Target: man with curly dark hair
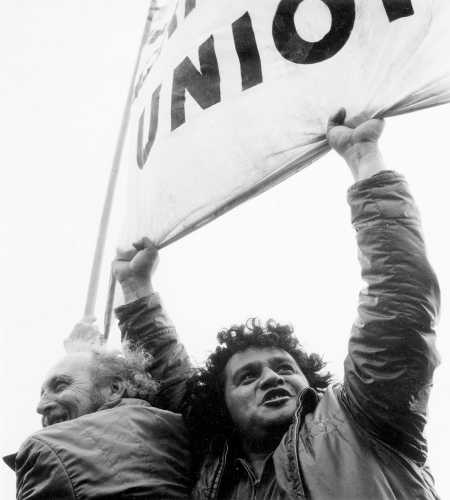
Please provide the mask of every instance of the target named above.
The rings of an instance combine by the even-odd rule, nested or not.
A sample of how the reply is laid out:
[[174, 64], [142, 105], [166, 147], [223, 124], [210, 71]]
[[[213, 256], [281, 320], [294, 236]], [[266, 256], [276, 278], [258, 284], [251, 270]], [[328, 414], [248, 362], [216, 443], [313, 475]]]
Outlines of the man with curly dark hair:
[[[331, 382], [331, 374], [322, 372], [325, 365], [320, 356], [315, 353], [308, 355], [294, 335], [294, 328], [290, 325], [281, 325], [270, 319], [264, 326], [254, 317], [246, 325], [234, 326], [217, 334], [219, 345], [208, 358], [204, 368], [199, 368], [193, 377], [188, 382], [185, 404], [185, 420], [191, 433], [192, 447], [198, 457], [207, 452], [211, 441], [217, 434], [217, 429], [221, 429], [221, 435], [228, 439], [233, 437], [238, 428], [243, 446], [247, 441], [245, 436], [253, 436], [252, 427], [261, 429], [261, 436], [254, 436], [255, 446], [249, 445], [248, 454], [253, 448], [259, 452], [264, 445], [272, 446], [272, 441], [277, 445], [286, 430], [285, 423], [290, 424], [296, 407], [296, 397], [306, 387], [311, 387], [322, 394]], [[245, 355], [245, 366], [239, 366], [239, 371], [232, 374], [241, 381], [241, 386], [250, 386], [259, 370], [264, 369], [261, 363], [266, 356], [268, 365], [274, 367], [273, 374], [281, 374], [273, 390], [267, 392], [265, 396], [267, 403], [263, 409], [268, 410], [271, 415], [270, 420], [265, 418], [264, 412], [253, 414], [245, 393], [236, 395], [229, 391], [226, 383], [228, 372], [233, 372], [243, 353], [254, 353], [254, 361]]]
[[153, 358], [146, 350], [128, 346], [125, 342], [120, 350], [107, 347], [88, 317], [86, 322], [80, 322], [65, 343], [67, 354], [52, 367], [43, 381], [37, 412], [42, 415], [43, 428], [25, 440], [17, 454], [3, 459], [17, 472], [17, 499], [86, 499], [123, 499], [127, 498], [164, 499], [188, 499], [192, 485], [191, 463], [186, 430], [181, 415], [161, 410], [153, 406], [159, 385], [149, 372]]
[[[418, 210], [403, 176], [386, 169], [378, 144], [384, 125], [382, 119], [371, 119], [354, 128], [345, 126], [345, 110], [341, 109], [329, 119], [327, 135], [329, 145], [346, 160], [356, 182], [347, 192], [358, 243], [363, 278], [368, 285], [360, 294], [357, 318], [351, 331], [343, 383], [332, 383], [320, 357], [306, 354], [293, 335], [293, 328], [270, 321], [263, 326], [257, 319], [218, 334], [219, 345], [204, 366], [193, 373], [188, 356], [163, 308], [160, 298], [151, 287], [151, 270], [157, 257], [157, 250], [146, 237], [133, 245], [139, 253], [130, 261], [119, 261], [114, 269], [123, 289], [126, 305], [117, 310], [124, 339], [141, 343], [155, 355], [154, 369], [161, 383], [162, 404], [175, 411], [182, 409], [198, 461], [197, 483], [192, 492], [193, 500], [237, 500], [314, 499], [318, 500], [437, 499], [427, 461], [427, 448], [424, 430], [427, 419], [427, 407], [434, 369], [439, 365], [434, 329], [438, 316], [440, 293], [436, 277], [427, 259]], [[161, 326], [156, 335], [151, 331], [155, 323]]]

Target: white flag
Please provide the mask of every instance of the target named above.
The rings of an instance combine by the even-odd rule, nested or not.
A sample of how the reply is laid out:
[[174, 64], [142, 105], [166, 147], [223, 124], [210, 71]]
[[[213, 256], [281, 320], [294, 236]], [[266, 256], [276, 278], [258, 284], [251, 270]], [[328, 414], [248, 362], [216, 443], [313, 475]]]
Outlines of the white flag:
[[237, 0], [153, 0], [149, 15], [148, 38], [141, 52], [132, 106], [129, 136], [129, 186], [127, 215], [119, 246], [124, 249], [144, 235], [162, 247], [210, 221], [237, 205], [269, 188], [318, 159], [329, 150], [325, 135], [328, 117], [341, 106], [347, 109], [347, 124], [355, 125], [371, 117], [385, 117], [417, 110], [450, 101], [450, 12], [448, 0]]

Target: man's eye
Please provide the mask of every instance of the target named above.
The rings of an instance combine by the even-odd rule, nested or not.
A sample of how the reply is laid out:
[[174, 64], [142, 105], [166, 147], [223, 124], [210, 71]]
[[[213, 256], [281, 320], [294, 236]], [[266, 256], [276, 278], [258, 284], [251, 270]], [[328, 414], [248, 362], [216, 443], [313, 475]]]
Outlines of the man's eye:
[[253, 373], [249, 372], [244, 374], [243, 374], [240, 379], [240, 383], [248, 383], [252, 382], [255, 378], [255, 376]]
[[55, 392], [59, 392], [61, 391], [68, 385], [67, 382], [64, 382], [62, 381], [55, 384]]
[[283, 374], [293, 374], [294, 372], [294, 370], [292, 366], [288, 365], [280, 365], [282, 366], [278, 367], [277, 372]]

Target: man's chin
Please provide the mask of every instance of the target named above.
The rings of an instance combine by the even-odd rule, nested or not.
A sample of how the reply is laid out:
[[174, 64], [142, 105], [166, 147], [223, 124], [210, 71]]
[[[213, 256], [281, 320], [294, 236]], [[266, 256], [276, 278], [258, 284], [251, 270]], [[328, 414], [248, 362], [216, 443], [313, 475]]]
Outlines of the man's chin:
[[292, 422], [295, 414], [296, 406], [292, 404], [288, 404], [281, 406], [274, 406], [267, 409], [270, 411], [265, 411], [263, 417], [263, 421], [266, 425], [275, 426], [289, 426]]

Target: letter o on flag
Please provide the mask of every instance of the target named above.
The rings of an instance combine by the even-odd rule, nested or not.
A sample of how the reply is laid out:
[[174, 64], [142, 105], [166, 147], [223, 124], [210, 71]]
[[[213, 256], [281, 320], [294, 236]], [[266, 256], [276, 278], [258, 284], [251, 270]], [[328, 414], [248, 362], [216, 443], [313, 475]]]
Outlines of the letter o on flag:
[[314, 42], [308, 42], [299, 36], [294, 21], [294, 16], [302, 0], [281, 0], [276, 11], [272, 27], [272, 33], [275, 45], [280, 54], [287, 60], [297, 64], [312, 64], [324, 61], [334, 56], [345, 44], [349, 38], [355, 22], [355, 0], [322, 0], [330, 10], [332, 20], [330, 30], [321, 40]]

